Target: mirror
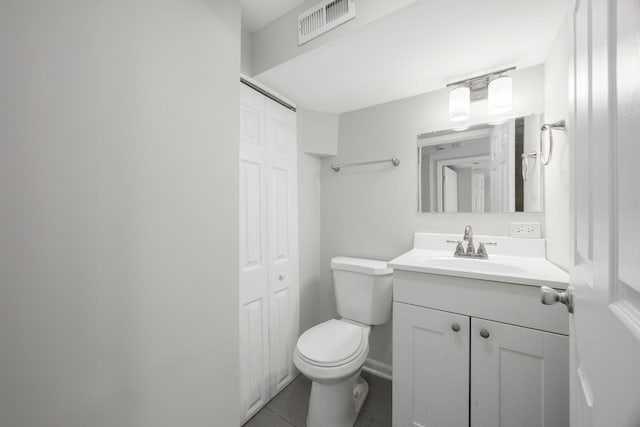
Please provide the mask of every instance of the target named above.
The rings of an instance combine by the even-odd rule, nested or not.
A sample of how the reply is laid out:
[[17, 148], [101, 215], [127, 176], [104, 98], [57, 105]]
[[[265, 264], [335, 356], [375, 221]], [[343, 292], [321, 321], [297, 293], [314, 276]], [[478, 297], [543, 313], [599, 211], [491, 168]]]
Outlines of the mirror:
[[419, 172], [418, 176], [419, 212], [542, 212], [542, 170], [538, 155], [541, 115], [533, 114], [529, 116], [514, 118], [499, 124], [486, 124], [476, 125], [463, 130], [445, 130], [418, 135]]

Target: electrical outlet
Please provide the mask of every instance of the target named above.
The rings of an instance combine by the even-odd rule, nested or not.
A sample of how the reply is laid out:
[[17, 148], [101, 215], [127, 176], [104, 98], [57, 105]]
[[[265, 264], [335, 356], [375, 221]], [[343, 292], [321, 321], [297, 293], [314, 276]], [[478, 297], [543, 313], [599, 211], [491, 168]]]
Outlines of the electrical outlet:
[[522, 238], [541, 238], [541, 228], [540, 223], [529, 223], [513, 222], [509, 224], [511, 225], [510, 232], [511, 237]]

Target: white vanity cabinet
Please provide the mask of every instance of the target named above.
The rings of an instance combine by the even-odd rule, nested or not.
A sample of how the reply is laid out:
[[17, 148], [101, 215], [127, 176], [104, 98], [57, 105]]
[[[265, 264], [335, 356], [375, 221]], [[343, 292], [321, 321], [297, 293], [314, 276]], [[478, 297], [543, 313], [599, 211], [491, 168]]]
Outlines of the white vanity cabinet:
[[393, 426], [398, 427], [418, 426], [457, 427], [567, 427], [569, 423], [568, 313], [560, 306], [544, 306], [540, 304], [539, 287], [451, 276], [396, 270], [394, 274], [393, 361]]

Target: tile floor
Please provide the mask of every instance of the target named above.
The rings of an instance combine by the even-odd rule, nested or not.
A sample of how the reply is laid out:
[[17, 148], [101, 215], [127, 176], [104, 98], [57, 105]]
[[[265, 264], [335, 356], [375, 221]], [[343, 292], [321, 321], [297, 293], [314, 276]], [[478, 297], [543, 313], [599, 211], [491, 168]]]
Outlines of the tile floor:
[[[306, 427], [306, 418], [311, 382], [301, 374], [295, 380], [273, 399], [251, 419], [246, 423], [244, 427]], [[354, 427], [391, 427], [391, 382], [363, 371], [362, 375], [369, 384], [370, 388], [369, 394]]]

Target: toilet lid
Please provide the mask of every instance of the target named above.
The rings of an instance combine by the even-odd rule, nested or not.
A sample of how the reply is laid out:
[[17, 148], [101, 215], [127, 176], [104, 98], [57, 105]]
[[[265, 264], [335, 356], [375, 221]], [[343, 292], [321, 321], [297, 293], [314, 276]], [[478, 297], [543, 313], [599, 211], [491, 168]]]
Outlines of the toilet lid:
[[338, 320], [333, 319], [314, 327], [302, 334], [298, 341], [297, 348], [299, 354], [305, 359], [312, 363], [326, 366], [339, 364], [353, 358], [354, 354], [359, 353], [363, 346], [363, 328], [356, 325]]

